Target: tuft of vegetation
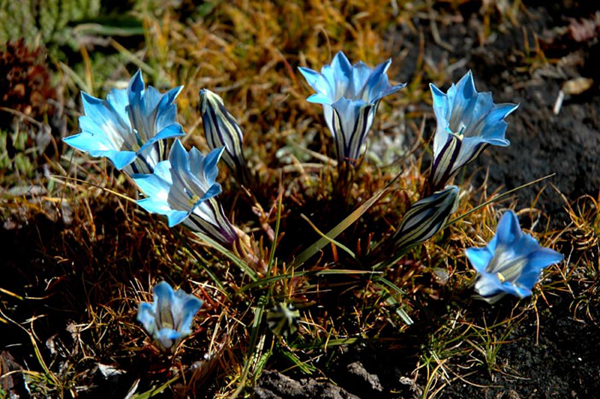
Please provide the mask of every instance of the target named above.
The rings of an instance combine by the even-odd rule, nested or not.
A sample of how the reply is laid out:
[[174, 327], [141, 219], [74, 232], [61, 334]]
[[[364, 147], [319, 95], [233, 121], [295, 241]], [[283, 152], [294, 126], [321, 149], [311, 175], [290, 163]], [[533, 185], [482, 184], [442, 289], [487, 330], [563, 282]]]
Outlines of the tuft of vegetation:
[[[516, 190], [498, 192], [474, 183], [472, 167], [453, 179], [461, 188], [458, 207], [442, 232], [402, 254], [375, 252], [378, 244], [395, 235], [409, 209], [427, 191], [434, 121], [427, 84], [448, 85], [451, 77], [446, 65], [436, 65], [421, 48], [419, 54], [402, 53], [393, 39], [400, 24], [417, 33], [415, 18], [426, 18], [432, 26], [460, 16], [461, 7], [477, 7], [482, 24], [481, 40], [515, 22], [522, 5], [516, 0], [504, 8], [475, 0], [431, 1], [215, 1], [180, 1], [157, 7], [139, 1], [126, 15], [142, 23], [143, 42], [131, 43], [102, 26], [87, 31], [88, 39], [108, 39], [112, 54], [94, 54], [94, 40], [75, 46], [82, 61], [74, 66], [56, 62], [54, 80], [71, 98], [65, 101], [69, 134], [78, 133], [79, 89], [103, 99], [111, 88], [123, 88], [138, 68], [158, 90], [185, 85], [177, 100], [178, 121], [184, 128], [183, 145], [209, 151], [203, 131], [200, 89], [208, 89], [218, 94], [243, 131], [244, 151], [252, 177], [240, 184], [223, 164], [218, 179], [224, 191], [218, 197], [228, 218], [248, 237], [244, 250], [225, 248], [209, 238], [180, 227], [168, 228], [163, 218], [146, 213], [135, 202], [141, 198], [133, 180], [103, 159], [91, 157], [54, 140], [56, 151], [50, 156], [37, 150], [26, 130], [6, 125], [0, 133], [0, 166], [3, 189], [0, 241], [10, 245], [0, 286], [0, 334], [5, 345], [0, 356], [0, 394], [29, 392], [35, 397], [250, 397], [267, 369], [300, 378], [330, 379], [348, 351], [370, 350], [390, 355], [387, 393], [434, 399], [455, 382], [468, 383], [475, 372], [518, 375], [503, 358], [503, 350], [519, 339], [517, 332], [537, 319], [558, 298], [568, 298], [570, 311], [586, 321], [594, 318], [598, 303], [598, 237], [600, 222], [597, 198], [587, 197], [567, 206], [571, 224], [560, 232], [550, 229], [550, 217], [533, 205], [517, 212], [523, 226], [545, 246], [559, 250], [569, 259], [546, 270], [531, 299], [508, 299], [493, 307], [472, 298], [476, 274], [464, 256], [464, 248], [484, 246], [493, 236], [501, 214], [508, 209], [519, 209]], [[337, 165], [334, 145], [319, 106], [304, 101], [311, 92], [296, 67], [321, 68], [339, 50], [372, 66], [392, 57], [389, 78], [396, 84], [408, 57], [418, 58], [405, 89], [381, 102], [364, 157], [349, 171]], [[163, 280], [203, 301], [188, 338], [172, 353], [164, 354], [136, 319], [139, 302], [152, 302], [152, 287]], [[74, 23], [100, 16], [100, 1], [49, 2], [35, 18], [25, 12], [35, 2], [2, 4], [0, 20], [16, 21], [1, 27], [7, 38], [24, 37], [66, 45], [62, 38]], [[1, 81], [14, 92], [21, 83], [30, 95], [0, 97], [2, 107], [40, 119], [55, 111], [49, 98], [56, 98], [39, 53], [23, 49], [25, 57], [0, 56], [0, 72], [20, 67], [29, 78]], [[542, 190], [547, 181], [541, 176], [537, 182], [524, 182]], [[7, 45], [8, 50], [26, 46], [22, 41]], [[28, 34], [13, 29], [29, 26]]]

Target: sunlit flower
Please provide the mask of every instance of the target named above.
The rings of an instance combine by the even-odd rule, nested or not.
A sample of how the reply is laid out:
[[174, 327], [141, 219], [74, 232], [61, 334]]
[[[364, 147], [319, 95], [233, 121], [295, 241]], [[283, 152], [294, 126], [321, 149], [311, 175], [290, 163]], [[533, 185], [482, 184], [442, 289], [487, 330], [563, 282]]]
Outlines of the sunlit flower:
[[156, 285], [153, 289], [153, 303], [140, 303], [138, 309], [137, 320], [141, 322], [148, 334], [152, 336], [162, 349], [167, 352], [171, 352], [176, 349], [182, 339], [191, 333], [191, 322], [203, 303], [200, 299], [181, 290], [174, 292], [172, 288], [168, 283], [163, 281]]
[[223, 148], [213, 150], [206, 157], [193, 147], [188, 154], [178, 139], [172, 146], [168, 160], [157, 163], [153, 174], [145, 174], [133, 175], [133, 179], [147, 197], [137, 203], [149, 212], [161, 214], [167, 216], [169, 227], [182, 223], [193, 231], [201, 232], [208, 235], [227, 247], [231, 247], [238, 237], [233, 227], [223, 213], [222, 209], [213, 197], [221, 193], [221, 187], [215, 180], [218, 174], [217, 164], [223, 152]]
[[243, 153], [243, 132], [235, 119], [224, 106], [222, 98], [216, 94], [206, 89], [200, 90], [202, 117], [206, 139], [210, 148], [213, 149], [224, 147], [225, 151], [222, 158], [234, 173], [241, 177], [248, 176], [247, 163]]
[[330, 65], [326, 65], [322, 68], [320, 73], [307, 68], [299, 68], [309, 84], [317, 93], [308, 98], [308, 102], [322, 104], [326, 121], [335, 141], [339, 163], [346, 161], [355, 162], [360, 156], [361, 148], [372, 125], [381, 99], [385, 96], [393, 93], [403, 88], [405, 84], [390, 86], [386, 72], [391, 63], [391, 59], [371, 69], [361, 61], [352, 66], [343, 52], [338, 52]]
[[465, 251], [466, 256], [478, 273], [478, 278], [475, 287], [476, 292], [485, 300], [490, 303], [494, 303], [505, 295], [510, 294], [523, 298], [531, 295], [533, 286], [539, 281], [541, 271], [548, 266], [562, 261], [563, 255], [548, 248], [541, 247], [536, 239], [521, 231], [517, 217], [513, 211], [507, 211], [500, 220], [494, 237], [485, 248], [470, 248]]
[[431, 184], [434, 191], [444, 186], [449, 179], [462, 167], [472, 161], [489, 145], [507, 146], [511, 143], [504, 137], [508, 126], [504, 118], [519, 107], [514, 104], [494, 104], [491, 92], [478, 93], [475, 88], [472, 73], [468, 72], [456, 85], [452, 85], [446, 94], [430, 83], [433, 99], [433, 106], [437, 121], [437, 127], [434, 139], [434, 160], [432, 170]]
[[449, 218], [457, 210], [459, 189], [455, 186], [449, 186], [445, 189], [437, 192], [414, 203], [404, 215], [400, 226], [394, 235], [393, 239], [395, 242], [396, 251], [400, 252], [417, 244], [422, 243], [428, 240], [445, 226]]
[[166, 158], [166, 147], [163, 140], [184, 135], [183, 129], [176, 121], [176, 106], [174, 102], [181, 90], [181, 86], [162, 94], [151, 86], [146, 87], [139, 70], [131, 80], [127, 89], [112, 89], [104, 101], [82, 92], [84, 115], [79, 118], [81, 133], [65, 138], [65, 142], [75, 148], [95, 156], [108, 157], [118, 170], [123, 170], [128, 174], [139, 173], [151, 173], [155, 165]]

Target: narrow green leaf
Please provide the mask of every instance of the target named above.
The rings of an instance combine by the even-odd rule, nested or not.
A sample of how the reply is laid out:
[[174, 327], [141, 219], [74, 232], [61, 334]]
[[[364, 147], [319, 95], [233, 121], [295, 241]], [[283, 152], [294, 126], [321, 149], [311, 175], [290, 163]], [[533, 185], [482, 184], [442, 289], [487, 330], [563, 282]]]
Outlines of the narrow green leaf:
[[249, 267], [245, 262], [236, 255], [211, 238], [199, 232], [194, 232], [192, 233], [202, 240], [206, 242], [214, 248], [223, 255], [229, 259], [244, 272], [254, 281], [258, 280], [256, 272]]
[[343, 220], [326, 234], [326, 237], [323, 237], [317, 241], [301, 253], [295, 260], [292, 266], [297, 267], [301, 265], [321, 250], [324, 246], [328, 244], [355, 222], [383, 196], [388, 191], [387, 187], [377, 193], [351, 213], [350, 215]]
[[282, 203], [283, 194], [280, 194], [278, 200], [277, 217], [275, 229], [273, 242], [271, 247], [270, 258], [269, 260], [267, 276], [269, 276], [272, 267], [274, 263], [275, 251], [276, 250], [279, 233], [281, 219]]
[[254, 282], [241, 287], [237, 292], [240, 293], [253, 288], [266, 285], [277, 281], [297, 277], [311, 276], [332, 275], [364, 275], [368, 274], [373, 275], [382, 274], [382, 271], [362, 270], [340, 269], [323, 269], [319, 270], [303, 271], [291, 273], [287, 273], [269, 277], [263, 278]]
[[225, 287], [220, 280], [210, 269], [207, 265], [203, 258], [198, 254], [196, 250], [191, 247], [188, 242], [176, 229], [172, 229], [173, 232], [184, 245], [187, 250], [192, 254], [196, 260], [198, 264], [209, 276], [214, 282], [217, 286], [225, 295], [229, 297], [229, 295], [226, 290]]
[[249, 345], [248, 352], [239, 384], [235, 392], [230, 397], [230, 399], [235, 399], [240, 394], [244, 387], [250, 368], [253, 359], [260, 359], [260, 354], [254, 353], [257, 348], [257, 344], [260, 327], [264, 313], [264, 311], [267, 300], [263, 295], [259, 300], [256, 309], [255, 307], [254, 319], [252, 325], [252, 330]]
[[356, 259], [357, 261], [355, 253], [345, 246], [321, 232], [321, 230], [317, 228], [315, 224], [305, 215], [301, 213], [301, 217], [321, 236], [332, 244], [340, 248], [350, 255], [355, 261]]
[[149, 390], [145, 392], [140, 394], [136, 394], [132, 396], [132, 399], [148, 399], [160, 394], [167, 388], [181, 377], [178, 374], [177, 376], [169, 380], [162, 385], [157, 388], [154, 387]]
[[375, 279], [375, 284], [383, 290], [390, 294], [390, 299], [392, 299], [394, 305], [398, 305], [397, 312], [399, 315], [407, 325], [412, 325], [414, 322], [406, 312], [400, 306], [400, 304], [388, 290], [385, 286], [389, 287], [394, 292], [400, 295], [405, 295], [405, 292], [392, 282], [384, 277], [378, 277]]
[[447, 227], [462, 219], [466, 217], [472, 213], [490, 204], [498, 201], [505, 197], [518, 191], [522, 189], [530, 186], [537, 183], [550, 178], [556, 175], [556, 173], [552, 173], [552, 174], [545, 176], [520, 186], [498, 195], [487, 201], [477, 206], [469, 211], [458, 217], [448, 222], [445, 227]]
[[283, 371], [287, 371], [297, 367], [306, 375], [311, 375], [317, 370], [314, 366], [302, 361], [292, 352], [284, 349], [282, 352], [283, 356], [289, 360], [294, 366]]

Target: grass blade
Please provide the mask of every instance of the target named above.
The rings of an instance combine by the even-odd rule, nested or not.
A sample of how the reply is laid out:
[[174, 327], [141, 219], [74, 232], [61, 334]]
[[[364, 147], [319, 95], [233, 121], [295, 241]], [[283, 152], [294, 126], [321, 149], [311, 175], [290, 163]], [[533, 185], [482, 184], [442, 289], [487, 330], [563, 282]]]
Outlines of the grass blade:
[[252, 279], [253, 281], [257, 281], [257, 276], [256, 272], [249, 267], [245, 262], [236, 255], [211, 238], [199, 232], [192, 232], [196, 236], [207, 243], [214, 248], [219, 252], [230, 260]]
[[331, 238], [329, 238], [326, 234], [322, 233], [320, 229], [313, 223], [310, 220], [306, 215], [302, 214], [301, 213], [301, 217], [320, 235], [325, 239], [329, 241], [329, 243], [340, 248], [350, 255], [355, 261], [356, 259], [357, 261], [355, 253], [345, 246]]
[[281, 280], [297, 277], [311, 276], [332, 275], [341, 275], [345, 274], [348, 275], [377, 275], [383, 273], [379, 271], [365, 270], [337, 269], [323, 269], [317, 270], [304, 271], [281, 274], [275, 276], [267, 277], [241, 287], [238, 291], [239, 294], [249, 289], [269, 284]]
[[487, 201], [479, 205], [460, 216], [448, 222], [444, 228], [449, 226], [462, 219], [466, 217], [472, 213], [490, 204], [498, 201], [505, 197], [514, 193], [522, 189], [530, 186], [537, 183], [550, 178], [556, 175], [556, 172], [527, 183], [515, 188], [498, 195]]
[[387, 187], [377, 193], [359, 207], [332, 229], [323, 237], [317, 241], [301, 253], [295, 260], [292, 267], [297, 267], [301, 265], [321, 250], [323, 247], [331, 242], [340, 234], [356, 221], [381, 198], [388, 191]]

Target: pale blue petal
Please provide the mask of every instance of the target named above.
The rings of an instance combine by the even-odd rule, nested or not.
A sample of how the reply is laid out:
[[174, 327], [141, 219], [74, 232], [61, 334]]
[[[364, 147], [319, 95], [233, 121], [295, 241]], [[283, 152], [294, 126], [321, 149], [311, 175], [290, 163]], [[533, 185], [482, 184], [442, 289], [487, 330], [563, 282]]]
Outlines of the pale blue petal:
[[[163, 198], [166, 202], [171, 187], [171, 183], [157, 175], [155, 168], [155, 173], [151, 175], [146, 174], [134, 175], [132, 177], [137, 185], [140, 189], [146, 196], [155, 199]], [[140, 201], [146, 201], [146, 199]]]
[[320, 93], [315, 93], [307, 98], [307, 101], [313, 103], [330, 105], [334, 102], [328, 95]]
[[168, 226], [171, 228], [179, 224], [189, 217], [189, 216], [191, 212], [191, 208], [190, 211], [182, 211], [172, 210], [166, 213], [166, 215], [168, 219]]
[[127, 151], [105, 151], [102, 155], [110, 159], [111, 161], [118, 170], [122, 169], [133, 162], [137, 157], [136, 153]]
[[191, 173], [196, 177], [200, 178], [205, 175], [204, 163], [205, 157], [201, 152], [194, 147], [190, 150], [189, 155], [189, 168]]
[[154, 213], [164, 215], [166, 215], [172, 211], [171, 207], [169, 205], [166, 201], [160, 201], [153, 198], [146, 198], [138, 201], [137, 200], [137, 204], [145, 210], [150, 213]]
[[162, 281], [153, 288], [153, 292], [159, 302], [165, 304], [170, 304], [173, 300], [174, 296], [174, 292], [171, 286], [166, 282]]
[[522, 286], [529, 288], [532, 288], [539, 279], [541, 271], [548, 266], [562, 261], [564, 257], [562, 254], [548, 248], [541, 247], [528, 256], [528, 264], [527, 266], [518, 279], [518, 283]]
[[540, 247], [529, 256], [529, 261], [533, 268], [541, 270], [550, 265], [555, 264], [560, 262], [564, 259], [564, 255], [558, 252], [548, 248]]
[[191, 333], [191, 326], [194, 316], [196, 315], [203, 303], [201, 300], [192, 295], [182, 292], [184, 294], [181, 297], [183, 301], [183, 305], [181, 311], [181, 321], [179, 326], [179, 330], [187, 334]]
[[[106, 137], [100, 134], [96, 135], [89, 133], [88, 130], [78, 134], [64, 138], [63, 141], [69, 145], [81, 151], [85, 152], [94, 153], [93, 156], [98, 156], [106, 151], [115, 150], [113, 143], [109, 141]], [[82, 122], [83, 116], [80, 120], [80, 126]]]
[[303, 67], [299, 67], [300, 71], [307, 81], [310, 86], [316, 91], [321, 94], [329, 98], [330, 87], [328, 82], [326, 78], [320, 73], [308, 68]]
[[216, 196], [222, 192], [222, 189], [219, 183], [214, 183], [204, 195], [201, 199], [201, 201], [204, 201]]
[[107, 96], [107, 101], [111, 104], [113, 108], [118, 114], [122, 121], [128, 124], [129, 121], [127, 112], [126, 110], [128, 103], [127, 89], [111, 89]]
[[182, 90], [184, 86], [179, 86], [163, 94], [158, 105], [158, 111], [156, 119], [156, 124], [155, 128], [159, 132], [168, 126], [172, 124], [176, 123], [176, 115], [177, 109], [175, 104], [175, 100]]
[[339, 51], [334, 57], [331, 66], [336, 72], [344, 73], [342, 74], [346, 75], [351, 75], [352, 71], [352, 66], [350, 62], [346, 56], [343, 51]]
[[185, 133], [182, 127], [179, 123], [174, 123], [169, 125], [161, 130], [153, 137], [148, 142], [153, 143], [157, 141], [171, 138], [178, 137], [185, 135]]
[[140, 303], [138, 309], [137, 320], [141, 322], [145, 329], [149, 334], [153, 334], [155, 327], [155, 310], [153, 306], [149, 303]]
[[492, 259], [493, 257], [493, 252], [491, 252], [486, 248], [469, 248], [465, 250], [465, 254], [469, 260], [472, 266], [480, 273], [484, 273], [486, 268]]
[[187, 152], [179, 140], [177, 138], [174, 142], [171, 148], [169, 156], [169, 160], [171, 163], [172, 168], [181, 171], [189, 171], [189, 165], [188, 154]]
[[511, 210], [509, 210], [504, 213], [497, 226], [496, 235], [499, 245], [504, 245], [509, 247], [518, 241], [522, 236], [522, 234], [516, 214]]
[[483, 297], [489, 297], [497, 294], [502, 291], [505, 291], [505, 288], [499, 280], [495, 275], [490, 274], [483, 272], [485, 273], [480, 274], [475, 284], [475, 289], [477, 293]]
[[169, 328], [173, 326], [173, 321], [172, 308], [174, 296], [174, 292], [171, 286], [167, 283], [163, 281], [153, 288], [154, 300], [156, 304], [156, 316], [158, 320], [157, 326], [159, 330], [165, 327]]
[[160, 342], [160, 343], [164, 348], [169, 349], [173, 346], [175, 342], [181, 338], [185, 335], [172, 329], [167, 328], [163, 328], [155, 333], [155, 339]]
[[203, 162], [203, 167], [205, 176], [207, 181], [209, 185], [212, 185], [215, 181], [218, 175], [218, 171], [217, 164], [221, 157], [225, 148], [221, 147], [211, 151], [205, 158]]

